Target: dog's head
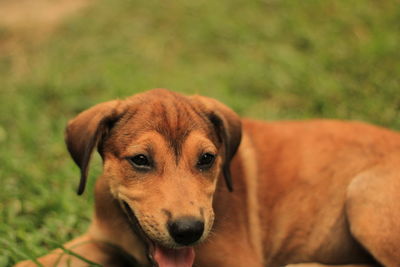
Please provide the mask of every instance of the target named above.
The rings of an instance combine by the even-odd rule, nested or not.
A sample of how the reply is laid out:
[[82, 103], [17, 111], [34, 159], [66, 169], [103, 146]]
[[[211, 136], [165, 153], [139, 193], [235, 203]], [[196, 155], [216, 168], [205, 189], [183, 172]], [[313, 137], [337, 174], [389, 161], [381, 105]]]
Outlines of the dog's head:
[[214, 217], [212, 206], [213, 197], [218, 177], [224, 177], [228, 189], [233, 190], [229, 169], [229, 164], [239, 145], [241, 137], [241, 124], [237, 115], [227, 107], [215, 100], [199, 96], [188, 97], [162, 89], [156, 89], [145, 93], [139, 94], [125, 100], [117, 100], [99, 104], [83, 112], [69, 122], [66, 132], [66, 141], [70, 154], [81, 170], [81, 181], [77, 194], [82, 194], [85, 186], [90, 158], [93, 150], [96, 146], [103, 159], [103, 175], [108, 181], [111, 193], [120, 203], [132, 221], [136, 221], [147, 242], [151, 243], [153, 256], [160, 266], [181, 262], [181, 266], [191, 265], [193, 261], [193, 251], [190, 247], [206, 238], [212, 226]]

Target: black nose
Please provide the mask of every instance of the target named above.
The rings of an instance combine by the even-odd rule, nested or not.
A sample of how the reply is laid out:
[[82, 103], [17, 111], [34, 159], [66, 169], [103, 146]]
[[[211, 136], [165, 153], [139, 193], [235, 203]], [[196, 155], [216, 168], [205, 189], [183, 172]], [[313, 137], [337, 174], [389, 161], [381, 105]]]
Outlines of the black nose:
[[204, 222], [194, 217], [182, 217], [176, 220], [168, 222], [168, 230], [171, 236], [175, 242], [181, 245], [189, 245], [199, 240], [203, 234], [204, 228]]

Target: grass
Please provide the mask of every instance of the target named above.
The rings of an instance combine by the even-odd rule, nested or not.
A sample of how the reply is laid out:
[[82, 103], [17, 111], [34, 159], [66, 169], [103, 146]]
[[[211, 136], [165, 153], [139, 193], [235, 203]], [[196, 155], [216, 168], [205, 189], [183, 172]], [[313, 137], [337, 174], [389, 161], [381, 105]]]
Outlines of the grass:
[[[89, 188], [81, 198], [75, 195], [78, 179], [78, 171], [67, 154], [63, 140], [65, 122], [82, 110], [96, 103], [115, 98], [122, 98], [153, 87], [164, 87], [188, 94], [197, 93], [214, 97], [232, 107], [241, 115], [271, 120], [286, 119], [301, 119], [319, 117], [361, 120], [400, 130], [400, 52], [400, 5], [395, 1], [340, 1], [326, 0], [294, 1], [282, 0], [246, 1], [242, 0], [198, 1], [117, 0], [113, 1], [97, 0], [87, 11], [69, 19], [56, 32], [43, 42], [37, 43], [22, 37], [18, 53], [0, 53], [0, 180], [0, 266], [10, 266], [23, 259], [37, 257], [85, 231], [91, 218], [93, 200], [92, 189], [95, 178], [101, 170], [101, 162], [97, 157], [91, 171]], [[0, 28], [0, 43], [13, 35]]]

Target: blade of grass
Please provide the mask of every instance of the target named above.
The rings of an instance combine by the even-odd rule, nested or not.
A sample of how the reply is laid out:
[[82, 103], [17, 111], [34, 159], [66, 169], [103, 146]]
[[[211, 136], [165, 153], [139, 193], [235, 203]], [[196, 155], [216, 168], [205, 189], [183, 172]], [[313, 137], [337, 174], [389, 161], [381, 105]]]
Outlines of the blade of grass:
[[29, 260], [33, 261], [38, 266], [43, 267], [43, 265], [39, 262], [36, 259], [36, 258], [30, 256], [24, 253], [18, 249], [14, 246], [8, 241], [6, 239], [0, 238], [0, 242], [4, 244], [16, 254], [17, 254], [22, 257]]
[[[67, 254], [75, 257], [83, 261], [91, 266], [94, 266], [101, 267], [103, 266], [99, 264], [85, 258], [83, 256], [76, 253], [71, 250], [66, 248], [62, 245], [54, 241], [50, 240], [47, 241], [55, 245], [62, 250]], [[57, 262], [59, 262], [60, 259], [59, 258]]]

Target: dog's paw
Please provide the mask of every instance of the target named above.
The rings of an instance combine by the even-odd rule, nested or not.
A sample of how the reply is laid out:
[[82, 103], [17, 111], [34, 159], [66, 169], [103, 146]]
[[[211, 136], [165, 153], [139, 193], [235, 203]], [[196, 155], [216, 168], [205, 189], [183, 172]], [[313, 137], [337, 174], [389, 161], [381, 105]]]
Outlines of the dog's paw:
[[300, 263], [298, 264], [290, 264], [282, 266], [283, 267], [320, 267], [325, 266], [317, 263]]

